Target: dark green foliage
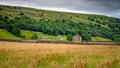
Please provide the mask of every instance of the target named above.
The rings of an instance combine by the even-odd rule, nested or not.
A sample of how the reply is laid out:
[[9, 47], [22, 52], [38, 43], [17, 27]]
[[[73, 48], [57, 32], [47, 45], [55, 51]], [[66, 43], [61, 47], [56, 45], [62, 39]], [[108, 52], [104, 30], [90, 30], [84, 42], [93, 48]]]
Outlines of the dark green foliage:
[[15, 35], [20, 36], [21, 33], [19, 28], [17, 27], [13, 27], [12, 31], [10, 32]]
[[69, 34], [68, 33], [67, 38], [68, 41], [72, 41], [72, 39], [73, 39], [71, 34]]
[[5, 29], [6, 24], [2, 21], [0, 21], [0, 27], [1, 29]]
[[24, 39], [25, 39], [27, 38], [23, 35], [20, 35], [18, 36]]
[[8, 15], [11, 16], [13, 15]]
[[1, 6], [0, 9], [1, 10], [3, 10]]
[[58, 31], [54, 31], [55, 33], [54, 32], [55, 36], [59, 35]]
[[31, 38], [31, 39], [35, 39], [33, 40], [38, 39], [38, 37], [37, 33], [34, 33]]
[[0, 29], [4, 29], [8, 26], [9, 22], [7, 17], [6, 19], [6, 15], [4, 18], [1, 14], [0, 16]]
[[[13, 20], [11, 20], [9, 21], [7, 17], [4, 17], [3, 20], [0, 21], [0, 25], [1, 23], [0, 28], [5, 29], [11, 33], [17, 36], [20, 36], [21, 34], [20, 28], [18, 27], [17, 27], [16, 23], [18, 23]], [[11, 22], [12, 22], [12, 23], [11, 24]]]
[[21, 34], [20, 28], [13, 25], [8, 24], [6, 28], [7, 30], [8, 31], [13, 34], [17, 36], [20, 36]]
[[120, 40], [120, 35], [113, 35], [112, 38], [113, 36], [113, 41], [115, 41], [119, 42]]
[[24, 13], [22, 12], [18, 15], [24, 15]]
[[9, 19], [8, 16], [3, 17], [6, 19]]
[[91, 37], [90, 34], [88, 34], [84, 33], [86, 34], [82, 34], [82, 40], [87, 41], [91, 41]]

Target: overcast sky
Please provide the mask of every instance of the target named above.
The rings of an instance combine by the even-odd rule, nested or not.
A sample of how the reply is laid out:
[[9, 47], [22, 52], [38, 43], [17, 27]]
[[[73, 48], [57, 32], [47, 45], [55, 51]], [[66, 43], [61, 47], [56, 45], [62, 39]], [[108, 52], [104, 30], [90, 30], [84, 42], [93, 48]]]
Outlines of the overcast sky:
[[110, 16], [116, 17], [120, 18], [120, 0], [0, 0], [0, 4], [3, 5], [7, 5], [20, 6], [29, 7], [43, 9], [52, 10], [59, 11], [74, 12], [80, 13], [95, 14], [100, 14]]

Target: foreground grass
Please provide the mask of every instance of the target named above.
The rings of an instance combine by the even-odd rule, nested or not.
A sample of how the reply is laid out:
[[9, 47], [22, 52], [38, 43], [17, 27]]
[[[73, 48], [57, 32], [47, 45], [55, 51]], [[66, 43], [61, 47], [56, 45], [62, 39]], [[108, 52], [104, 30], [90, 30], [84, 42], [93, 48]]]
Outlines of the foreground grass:
[[69, 44], [56, 44], [48, 43], [50, 44], [44, 43], [27, 43], [9, 42], [0, 42], [0, 67], [3, 68], [119, 68], [120, 66], [120, 46], [106, 46], [104, 45], [100, 46], [95, 45], [91, 46], [87, 45], [79, 45], [73, 44], [75, 45]]

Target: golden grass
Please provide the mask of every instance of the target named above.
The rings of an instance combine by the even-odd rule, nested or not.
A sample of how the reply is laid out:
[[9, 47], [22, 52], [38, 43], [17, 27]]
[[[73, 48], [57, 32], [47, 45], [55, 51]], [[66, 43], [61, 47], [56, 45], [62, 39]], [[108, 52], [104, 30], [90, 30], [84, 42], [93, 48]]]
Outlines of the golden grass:
[[102, 45], [103, 46], [97, 45], [86, 45], [68, 44], [62, 44], [44, 43], [28, 43], [10, 42], [0, 42], [0, 67], [5, 68], [38, 68], [119, 68], [120, 66], [120, 46]]

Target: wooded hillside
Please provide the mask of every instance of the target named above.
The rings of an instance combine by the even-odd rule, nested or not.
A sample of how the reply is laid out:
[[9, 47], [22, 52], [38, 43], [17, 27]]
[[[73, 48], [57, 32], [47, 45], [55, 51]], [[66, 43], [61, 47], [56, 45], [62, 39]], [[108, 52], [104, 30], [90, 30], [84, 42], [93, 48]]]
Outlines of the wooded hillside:
[[120, 19], [112, 17], [103, 16], [103, 15], [85, 14], [72, 13], [62, 12], [50, 11], [46, 10], [42, 10], [30, 8], [21, 7], [11, 6], [6, 6], [0, 5], [0, 29], [5, 29], [14, 34], [21, 37], [24, 37], [18, 34], [20, 34], [19, 30], [26, 30], [42, 32], [46, 34], [58, 36], [56, 35], [67, 35], [69, 34], [74, 35], [78, 34], [83, 37], [83, 40], [87, 41], [91, 41], [91, 37], [97, 37], [108, 38], [114, 41], [120, 41]]

